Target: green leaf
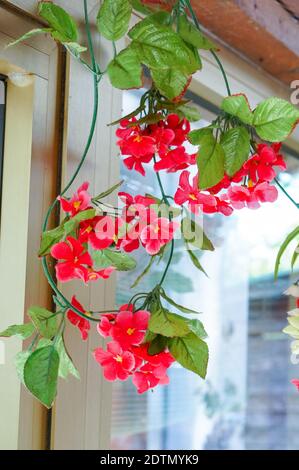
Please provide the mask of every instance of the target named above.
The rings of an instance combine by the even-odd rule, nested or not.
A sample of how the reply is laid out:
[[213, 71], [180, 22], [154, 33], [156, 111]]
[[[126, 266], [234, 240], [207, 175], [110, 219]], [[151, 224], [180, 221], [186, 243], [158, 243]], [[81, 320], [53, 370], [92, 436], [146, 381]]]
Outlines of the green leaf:
[[203, 230], [201, 226], [199, 225], [193, 220], [188, 217], [184, 217], [181, 222], [181, 232], [183, 236], [186, 243], [191, 244], [201, 250], [214, 251], [214, 247], [212, 243], [206, 235]]
[[129, 0], [104, 0], [100, 8], [99, 12], [97, 16], [97, 26], [100, 33], [108, 40], [115, 41], [119, 39], [124, 36], [128, 29], [131, 16], [132, 12], [132, 6]]
[[55, 4], [44, 1], [39, 3], [38, 8], [38, 13], [43, 19], [47, 21], [53, 30], [51, 34], [52, 34], [53, 38], [63, 43], [68, 42], [77, 42], [78, 34], [77, 26], [75, 22], [71, 16], [62, 8]]
[[187, 323], [185, 318], [178, 315], [170, 312], [166, 309], [160, 307], [159, 309], [151, 313], [148, 327], [150, 331], [163, 336], [170, 337], [178, 337], [187, 335], [190, 331]]
[[199, 312], [188, 308], [181, 305], [177, 303], [172, 299], [165, 293], [164, 289], [161, 289], [161, 296], [171, 305], [175, 307], [183, 313], [188, 314], [198, 314]]
[[51, 408], [55, 399], [57, 391], [57, 384], [59, 365], [59, 354], [53, 346], [49, 346], [37, 350], [32, 353], [27, 360], [24, 367], [24, 382], [29, 391], [43, 404], [48, 408]]
[[75, 56], [76, 58], [80, 58], [81, 54], [86, 51], [87, 51], [87, 48], [75, 42], [65, 42], [64, 45], [71, 55]]
[[53, 316], [54, 314], [46, 309], [37, 306], [29, 307], [28, 314], [32, 322], [35, 327], [44, 338], [50, 339], [56, 335], [57, 331], [57, 320], [56, 316]]
[[145, 15], [147, 15], [152, 12], [151, 11], [150, 9], [146, 8], [146, 6], [142, 4], [143, 3], [139, 0], [130, 0], [130, 2], [132, 5], [133, 9]]
[[194, 253], [193, 251], [189, 249], [187, 243], [186, 245], [188, 254], [194, 266], [202, 272], [208, 277], [208, 275], [201, 264], [198, 258]]
[[176, 68], [160, 69], [162, 68], [156, 69], [152, 68], [151, 71], [152, 78], [156, 86], [162, 95], [171, 100], [181, 95], [186, 87], [189, 80], [189, 76]]
[[237, 95], [233, 95], [224, 99], [222, 103], [221, 108], [223, 110], [227, 113], [240, 119], [243, 123], [248, 124], [252, 124], [253, 118], [253, 114], [250, 108], [247, 98], [244, 94], [239, 94]]
[[219, 183], [223, 179], [224, 175], [224, 159], [225, 161], [224, 151], [222, 147], [216, 140], [212, 135], [206, 135], [202, 140], [200, 145], [200, 149], [198, 153], [197, 161], [199, 172], [199, 185], [200, 189], [207, 189], [212, 187]]
[[284, 253], [291, 242], [298, 236], [299, 236], [299, 226], [298, 226], [289, 234], [288, 235], [282, 244], [279, 250], [275, 263], [274, 276], [276, 280], [278, 275], [281, 259]]
[[60, 336], [55, 347], [59, 355], [59, 371], [58, 373], [61, 378], [66, 379], [70, 373], [72, 375], [79, 380], [80, 380], [80, 375], [72, 360], [67, 351], [65, 345], [64, 340], [62, 336]]
[[164, 337], [160, 335], [157, 335], [150, 343], [148, 350], [148, 352], [150, 355], [154, 355], [158, 354], [162, 352], [166, 349], [167, 345], [167, 337]]
[[237, 127], [229, 130], [222, 135], [221, 140], [221, 144], [224, 151], [225, 157], [225, 168], [226, 172], [229, 176], [233, 176], [242, 166], [247, 159], [249, 155], [250, 149], [250, 137], [249, 133], [245, 127]]
[[10, 43], [6, 46], [7, 48], [10, 47], [14, 46], [21, 42], [23, 42], [32, 37], [40, 34], [44, 34], [51, 33], [52, 30], [49, 28], [36, 28], [38, 29], [34, 29], [26, 33], [14, 41]]
[[193, 320], [186, 320], [188, 321], [188, 325], [191, 331], [197, 336], [202, 339], [204, 339], [208, 336], [206, 332], [202, 322], [200, 320], [196, 319], [191, 319]]
[[176, 109], [177, 114], [182, 118], [186, 118], [190, 122], [196, 122], [200, 120], [201, 119], [201, 115], [199, 110], [196, 107], [188, 105], [183, 105]]
[[188, 43], [192, 45], [198, 49], [213, 50], [217, 50], [217, 46], [210, 40], [206, 37], [188, 20], [186, 16], [181, 15], [179, 18], [178, 28], [178, 32], [183, 39]]
[[20, 381], [24, 384], [24, 367], [27, 360], [31, 354], [31, 352], [27, 350], [26, 351], [22, 351], [18, 353], [15, 357], [14, 363], [16, 368], [17, 375]]
[[292, 256], [291, 262], [291, 266], [292, 270], [293, 270], [296, 263], [297, 259], [299, 255], [299, 246], [298, 244]]
[[145, 268], [142, 272], [137, 278], [133, 284], [132, 283], [131, 289], [135, 288], [139, 283], [145, 275], [147, 275], [150, 270], [155, 259], [155, 256], [151, 256], [149, 262]]
[[148, 343], [153, 342], [153, 340], [159, 335], [157, 335], [149, 330], [147, 330], [146, 333], [143, 343]]
[[190, 75], [200, 68], [201, 65], [194, 53], [174, 31], [170, 28], [151, 21], [147, 17], [130, 30], [129, 37], [133, 40], [132, 45], [139, 57], [140, 62], [149, 67], [155, 69], [162, 69], [175, 68], [186, 74]]
[[121, 180], [121, 181], [117, 183], [105, 191], [101, 193], [95, 197], [92, 199], [96, 201], [103, 199], [111, 194], [123, 184], [124, 180]]
[[173, 356], [183, 367], [192, 371], [200, 376], [200, 377], [205, 378], [206, 376], [208, 360], [209, 356], [208, 347], [206, 343], [192, 332], [187, 335], [181, 338], [174, 338], [168, 341], [168, 345], [170, 352]]
[[298, 122], [299, 120], [299, 110], [287, 101], [279, 98], [269, 98], [258, 105], [254, 112], [253, 124], [259, 137], [270, 142], [277, 142], [284, 141], [290, 134]]
[[91, 219], [96, 216], [96, 210], [94, 209], [87, 209], [87, 210], [79, 212], [78, 213], [63, 224], [64, 235], [68, 235], [72, 233], [78, 227], [79, 223], [86, 220]]
[[138, 88], [142, 87], [143, 83], [142, 78], [142, 72], [143, 72], [141, 63], [135, 49], [130, 46], [120, 52], [109, 64], [107, 70], [110, 81], [113, 86], [120, 89], [127, 89]]
[[203, 127], [205, 128], [197, 129], [192, 131], [188, 134], [188, 138], [189, 142], [193, 145], [200, 145], [204, 137], [208, 137], [212, 136], [213, 138], [213, 129], [209, 127]]
[[30, 337], [34, 333], [35, 329], [32, 323], [25, 323], [27, 324], [17, 325], [13, 325], [9, 326], [5, 331], [0, 332], [0, 337], [9, 337], [16, 336], [21, 339], [24, 340]]
[[40, 249], [38, 254], [39, 258], [45, 256], [50, 253], [52, 246], [60, 241], [61, 241], [65, 234], [63, 224], [51, 230], [42, 233]]
[[119, 251], [115, 251], [107, 249], [103, 250], [93, 250], [91, 253], [92, 258], [94, 261], [96, 269], [103, 269], [107, 267], [111, 266], [115, 267], [118, 271], [127, 271], [135, 269], [137, 264], [134, 258], [125, 253]]

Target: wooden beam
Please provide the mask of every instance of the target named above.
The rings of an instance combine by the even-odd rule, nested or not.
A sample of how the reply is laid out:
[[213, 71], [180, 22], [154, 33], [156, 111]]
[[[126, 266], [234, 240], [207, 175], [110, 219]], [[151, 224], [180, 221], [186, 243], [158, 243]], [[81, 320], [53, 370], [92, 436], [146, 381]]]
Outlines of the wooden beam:
[[[293, 22], [295, 23], [296, 31], [298, 37], [298, 25], [276, 0], [193, 0], [192, 5], [202, 25], [231, 47], [257, 64], [273, 76], [289, 86], [292, 81], [299, 78], [299, 44], [293, 28]], [[283, 26], [279, 26], [280, 21]]]

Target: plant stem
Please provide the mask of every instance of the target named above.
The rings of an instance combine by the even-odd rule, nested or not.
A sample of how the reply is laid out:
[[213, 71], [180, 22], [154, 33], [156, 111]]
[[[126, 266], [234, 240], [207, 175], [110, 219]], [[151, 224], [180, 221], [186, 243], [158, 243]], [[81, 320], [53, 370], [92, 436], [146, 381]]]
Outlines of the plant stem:
[[[231, 91], [227, 75], [222, 64], [222, 63], [217, 54], [214, 50], [210, 51], [214, 58], [223, 76], [227, 91], [228, 95], [231, 96]], [[196, 27], [199, 31], [202, 31], [198, 20], [189, 0], [182, 0], [189, 11]]]
[[[161, 286], [164, 282], [169, 269], [173, 258], [175, 243], [173, 238], [171, 241], [171, 248], [169, 258], [166, 266], [161, 279], [158, 285]], [[159, 172], [157, 170], [156, 175], [157, 179], [160, 189], [162, 197], [162, 199], [169, 208], [171, 206], [170, 205], [167, 197], [165, 193], [164, 189]], [[169, 221], [173, 220], [172, 219], [171, 214], [169, 214]], [[156, 164], [156, 158], [154, 155], [154, 161]]]
[[274, 180], [278, 186], [281, 190], [287, 197], [296, 207], [298, 210], [299, 206], [299, 205], [292, 197], [282, 185], [276, 177]]
[[[88, 15], [87, 0], [84, 0], [84, 6], [85, 24], [88, 41], [88, 46], [92, 64], [94, 91], [94, 105], [91, 125], [86, 145], [80, 161], [74, 173], [69, 182], [61, 193], [61, 195], [64, 195], [72, 185], [79, 173], [84, 163], [89, 151], [93, 138], [97, 121], [99, 100], [98, 87], [99, 82], [102, 77], [100, 70], [95, 58], [94, 50], [92, 41]], [[42, 260], [42, 265], [44, 272], [49, 284], [59, 299], [63, 300], [65, 310], [70, 309], [73, 311], [79, 316], [85, 319], [97, 322], [101, 320], [87, 316], [71, 304], [68, 300], [58, 288], [49, 270], [49, 268], [45, 256]], [[46, 215], [42, 229], [43, 232], [47, 230], [49, 218], [57, 203], [57, 198], [49, 208]]]

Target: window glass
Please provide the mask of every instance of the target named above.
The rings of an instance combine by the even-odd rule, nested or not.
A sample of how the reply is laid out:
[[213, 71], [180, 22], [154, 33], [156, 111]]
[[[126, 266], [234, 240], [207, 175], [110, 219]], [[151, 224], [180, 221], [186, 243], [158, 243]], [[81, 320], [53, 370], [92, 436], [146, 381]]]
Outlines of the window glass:
[[[299, 449], [299, 427], [296, 410], [298, 402], [296, 389], [289, 383], [291, 378], [297, 377], [298, 372], [289, 360], [289, 338], [280, 331], [285, 325], [289, 299], [281, 294], [291, 282], [288, 256], [284, 257], [278, 281], [274, 283], [273, 274], [274, 261], [280, 244], [288, 232], [296, 225], [298, 218], [297, 210], [281, 192], [276, 204], [266, 204], [257, 211], [244, 209], [227, 218], [221, 215], [206, 216], [204, 220], [205, 230], [216, 246], [216, 252], [203, 254], [201, 261], [210, 278], [207, 278], [193, 267], [177, 241], [175, 262], [168, 275], [165, 288], [179, 303], [203, 312], [201, 316], [209, 335], [210, 361], [206, 381], [176, 365], [169, 370], [170, 384], [139, 396], [130, 381], [113, 383], [112, 428], [112, 448], [117, 449], [289, 449]], [[146, 179], [137, 173], [128, 172], [122, 164], [122, 174], [128, 191], [134, 193], [159, 193], [154, 172], [148, 170]], [[148, 262], [143, 251], [138, 260], [138, 272], [118, 274], [117, 303], [127, 303], [129, 287]], [[281, 181], [296, 198], [299, 181], [299, 163], [295, 156], [288, 156], [288, 172], [281, 174]], [[162, 268], [158, 267], [144, 279], [135, 291], [149, 291], [160, 279]], [[138, 106], [138, 93], [127, 91], [124, 95], [124, 115]], [[178, 176], [161, 173], [168, 194], [173, 194], [177, 186]], [[214, 117], [203, 108], [201, 125], [205, 125]]]

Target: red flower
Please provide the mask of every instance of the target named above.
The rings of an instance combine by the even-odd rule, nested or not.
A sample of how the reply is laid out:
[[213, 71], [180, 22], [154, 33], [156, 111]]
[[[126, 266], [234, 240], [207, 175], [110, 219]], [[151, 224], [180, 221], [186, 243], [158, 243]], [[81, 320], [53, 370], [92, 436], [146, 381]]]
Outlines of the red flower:
[[292, 380], [291, 381], [291, 382], [297, 389], [299, 392], [299, 380], [298, 379], [294, 379]]
[[184, 147], [180, 146], [175, 149], [171, 150], [164, 155], [160, 161], [154, 164], [154, 171], [167, 170], [167, 173], [175, 172], [186, 168], [190, 165], [196, 164], [195, 163], [196, 154], [190, 155], [186, 152]]
[[190, 125], [189, 121], [185, 118], [181, 119], [178, 115], [174, 114], [171, 114], [167, 117], [165, 125], [164, 123], [165, 128], [170, 129], [174, 132], [175, 136], [175, 137], [171, 143], [174, 146], [179, 146], [183, 144], [187, 139], [187, 135], [190, 131]]
[[114, 381], [118, 379], [123, 381], [127, 379], [132, 372], [135, 366], [135, 361], [134, 357], [132, 353], [128, 351], [123, 351], [119, 344], [116, 342], [110, 342], [107, 346], [107, 352], [100, 347], [95, 350], [93, 354], [95, 359], [103, 368], [103, 374], [105, 378], [109, 381]]
[[101, 216], [95, 226], [94, 231], [93, 246], [97, 249], [105, 249], [111, 246], [112, 244], [117, 242], [119, 228], [121, 227], [123, 223], [122, 219], [118, 218], [114, 218], [109, 216]]
[[139, 134], [141, 130], [139, 125], [132, 125], [137, 121], [135, 117], [131, 118], [133, 119], [124, 119], [120, 121], [120, 126], [121, 127], [116, 130], [116, 136], [120, 138], [121, 140], [125, 140], [129, 138], [130, 136]]
[[155, 204], [155, 200], [153, 198], [140, 195], [134, 197], [126, 192], [119, 192], [118, 196], [125, 205], [122, 215], [123, 219], [127, 222], [131, 222], [133, 220], [137, 217], [141, 218], [145, 218], [147, 212], [147, 208], [151, 205]]
[[272, 186], [267, 182], [260, 182], [253, 186], [249, 187], [241, 186], [233, 186], [228, 189], [228, 194], [230, 201], [231, 205], [236, 209], [240, 209], [246, 207], [253, 209], [256, 209], [260, 207], [260, 203], [269, 202], [274, 202], [278, 196], [278, 192], [276, 187]]
[[[101, 216], [97, 216], [92, 219], [86, 220], [80, 223], [79, 236], [78, 238], [81, 243], [89, 243], [95, 249], [104, 249], [109, 247], [113, 242], [113, 237], [101, 237], [104, 231], [107, 232], [107, 227], [109, 224], [107, 219], [111, 219], [111, 226], [113, 222], [113, 219], [106, 217]], [[114, 223], [113, 225], [113, 231], [114, 229]], [[114, 236], [114, 230], [113, 233]]]
[[278, 191], [276, 187], [272, 185], [271, 185], [267, 182], [259, 182], [252, 188], [250, 188], [250, 190], [257, 199], [258, 201], [262, 203], [267, 202], [274, 202], [277, 200], [278, 196]]
[[209, 192], [213, 194], [216, 194], [220, 192], [221, 190], [226, 189], [231, 185], [231, 181], [229, 177], [226, 174], [223, 179], [216, 185], [208, 189]]
[[140, 346], [131, 348], [133, 353], [134, 353], [134, 356], [144, 361], [149, 363], [154, 366], [163, 366], [167, 368], [172, 364], [175, 360], [169, 352], [164, 351], [160, 353], [153, 355], [148, 354], [149, 343], [144, 343], [146, 344], [141, 344]]
[[108, 279], [115, 270], [115, 267], [111, 266], [110, 266], [98, 271], [96, 271], [90, 268], [87, 271], [85, 279], [85, 282], [92, 281], [96, 281], [101, 278], [102, 279]]
[[148, 324], [150, 314], [146, 311], [138, 311], [134, 314], [132, 311], [128, 311], [120, 310], [116, 317], [115, 322], [111, 329], [110, 334], [113, 339], [118, 342], [123, 349], [129, 349], [133, 345], [138, 345], [143, 341]]
[[259, 180], [270, 182], [276, 177], [276, 173], [273, 167], [278, 166], [282, 171], [286, 170], [286, 164], [282, 155], [279, 154], [281, 147], [281, 143], [277, 144], [274, 144], [270, 146], [263, 144], [258, 145], [257, 153], [250, 158], [243, 166], [244, 170], [247, 171], [252, 182], [255, 183]]
[[[82, 317], [81, 317], [75, 312], [70, 309], [67, 312], [67, 317], [70, 322], [75, 326], [79, 328], [81, 335], [83, 341], [87, 340], [89, 331], [90, 329], [90, 322], [86, 319]], [[76, 296], [73, 296], [71, 302], [74, 307], [86, 315], [89, 315], [89, 312], [84, 312], [84, 309], [81, 304], [77, 301]]]
[[134, 169], [144, 176], [145, 172], [142, 164], [150, 162], [156, 150], [156, 144], [155, 139], [145, 134], [138, 125], [131, 127], [127, 125], [131, 122], [134, 122], [134, 120], [131, 121], [123, 120], [120, 125], [125, 127], [118, 129], [116, 133], [121, 138], [117, 143], [120, 148], [122, 155], [128, 155], [128, 157], [124, 159], [124, 163], [127, 168], [131, 170]]
[[198, 189], [198, 175], [194, 177], [192, 185], [190, 185], [189, 181], [190, 173], [187, 171], [183, 171], [180, 177], [179, 183], [179, 187], [176, 192], [174, 198], [177, 205], [183, 205], [186, 201], [192, 213], [198, 213], [200, 207], [203, 212], [210, 212], [218, 205], [214, 196], [210, 194], [206, 194], [202, 192]]
[[85, 248], [79, 241], [69, 236], [66, 242], [61, 242], [54, 245], [51, 250], [51, 256], [59, 261], [55, 266], [57, 279], [62, 282], [66, 282], [76, 278], [82, 279], [86, 283], [88, 279], [88, 267], [92, 266], [92, 260]]
[[141, 241], [147, 252], [151, 255], [157, 254], [160, 250], [160, 248], [172, 240], [174, 235], [175, 230], [177, 229], [179, 224], [176, 222], [171, 222], [166, 218], [160, 218], [156, 217], [158, 218], [152, 220], [152, 222], [141, 231], [140, 237]]
[[78, 189], [70, 200], [68, 200], [60, 196], [57, 198], [60, 202], [62, 208], [64, 212], [69, 213], [73, 216], [77, 214], [77, 213], [86, 209], [90, 206], [91, 202], [91, 197], [87, 191], [89, 187], [89, 183], [85, 181]]
[[166, 374], [167, 368], [163, 366], [156, 367], [148, 363], [141, 367], [138, 371], [134, 372], [132, 379], [133, 384], [135, 385], [139, 394], [141, 394], [153, 388], [159, 384], [164, 385], [169, 384], [169, 378]]
[[170, 145], [171, 145], [175, 137], [175, 133], [172, 129], [168, 129], [164, 127], [164, 120], [161, 120], [157, 125], [151, 125], [147, 127], [146, 131], [150, 137], [154, 138], [156, 145], [155, 151], [160, 155], [160, 157], [164, 156], [170, 149]]
[[214, 207], [209, 208], [207, 205], [205, 208], [205, 213], [221, 213], [226, 216], [230, 216], [233, 212], [233, 207], [226, 200], [226, 195], [222, 195], [219, 197], [215, 196], [216, 204], [216, 206]]
[[134, 170], [133, 169], [138, 172], [143, 176], [145, 176], [145, 171], [143, 165], [144, 163], [148, 163], [152, 160], [153, 154], [149, 154], [144, 156], [139, 156], [133, 155], [128, 157], [123, 160], [124, 165], [130, 170]]
[[101, 316], [101, 321], [97, 325], [97, 330], [100, 335], [105, 338], [109, 337], [110, 335], [111, 329], [114, 323], [115, 323], [116, 315], [117, 314], [113, 314], [109, 313]]

